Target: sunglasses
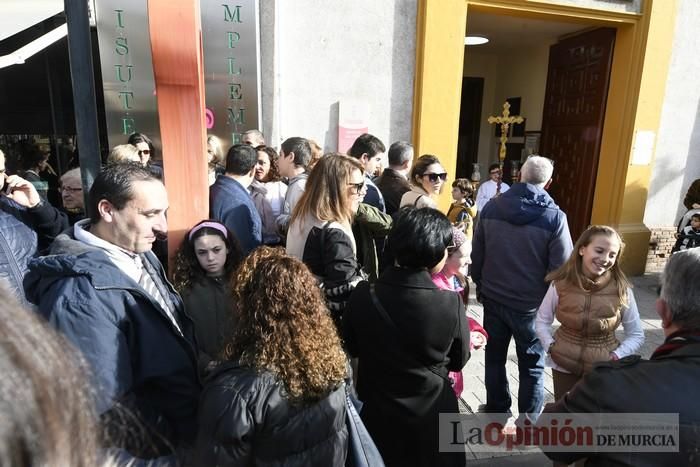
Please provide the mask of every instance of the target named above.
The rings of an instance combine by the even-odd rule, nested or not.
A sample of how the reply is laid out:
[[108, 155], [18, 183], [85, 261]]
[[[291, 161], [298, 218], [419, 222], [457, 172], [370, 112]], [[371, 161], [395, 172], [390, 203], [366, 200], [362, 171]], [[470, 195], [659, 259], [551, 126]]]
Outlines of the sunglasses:
[[150, 155], [151, 151], [148, 149], [144, 150], [138, 150], [138, 152], [139, 156], [144, 155]]
[[358, 194], [357, 195], [361, 194], [361, 193], [365, 186], [365, 182], [363, 181], [359, 183], [350, 183], [347, 185], [354, 188], [354, 194]]
[[444, 182], [447, 178], [447, 173], [429, 173], [423, 174], [423, 177], [428, 177], [431, 183], [432, 182], [437, 182], [439, 178], [440, 179]]

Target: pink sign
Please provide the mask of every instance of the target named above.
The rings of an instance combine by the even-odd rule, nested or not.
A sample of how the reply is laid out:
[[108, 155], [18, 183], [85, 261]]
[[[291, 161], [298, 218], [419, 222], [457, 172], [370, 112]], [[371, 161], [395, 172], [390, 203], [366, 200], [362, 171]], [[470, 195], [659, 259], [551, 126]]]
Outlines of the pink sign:
[[359, 136], [369, 131], [369, 127], [367, 121], [368, 109], [366, 105], [359, 103], [341, 103], [339, 105], [338, 138], [338, 152], [345, 154]]
[[205, 108], [205, 119], [206, 127], [208, 130], [213, 128], [215, 120], [213, 111], [209, 108]]

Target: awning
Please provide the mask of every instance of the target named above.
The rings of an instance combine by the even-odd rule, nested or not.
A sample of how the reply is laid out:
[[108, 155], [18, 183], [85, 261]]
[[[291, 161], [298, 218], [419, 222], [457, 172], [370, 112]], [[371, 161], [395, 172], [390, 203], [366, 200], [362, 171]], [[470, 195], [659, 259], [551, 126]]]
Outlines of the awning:
[[[2, 11], [0, 18], [0, 41], [31, 27], [63, 11], [64, 5], [63, 0], [3, 0]], [[63, 24], [9, 54], [0, 57], [0, 68], [23, 63], [30, 57], [67, 35], [67, 26]]]

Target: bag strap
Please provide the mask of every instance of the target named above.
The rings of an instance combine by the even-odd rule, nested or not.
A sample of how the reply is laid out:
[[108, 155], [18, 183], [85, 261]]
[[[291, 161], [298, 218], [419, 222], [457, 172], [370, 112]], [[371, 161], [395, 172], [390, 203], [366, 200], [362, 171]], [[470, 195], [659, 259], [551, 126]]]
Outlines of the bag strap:
[[396, 333], [408, 354], [421, 364], [421, 366], [425, 366], [433, 373], [451, 384], [447, 374], [443, 374], [435, 364], [427, 365], [419, 360], [413, 353], [409, 344], [405, 339], [404, 335], [395, 324], [386, 310], [380, 302], [375, 291], [375, 284], [370, 284], [370, 297], [374, 306], [378, 311], [380, 316], [383, 320]]
[[417, 207], [418, 201], [425, 195], [420, 194], [414, 201], [413, 206], [416, 207]]

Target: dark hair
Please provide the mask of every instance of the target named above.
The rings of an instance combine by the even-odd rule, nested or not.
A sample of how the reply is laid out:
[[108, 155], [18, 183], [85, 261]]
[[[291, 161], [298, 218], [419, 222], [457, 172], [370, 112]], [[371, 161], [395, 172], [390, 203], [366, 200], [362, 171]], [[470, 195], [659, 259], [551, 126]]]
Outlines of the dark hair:
[[33, 144], [27, 147], [26, 147], [21, 156], [21, 165], [24, 170], [28, 170], [33, 169], [39, 166], [39, 164], [48, 158], [50, 154], [50, 149], [45, 145]]
[[254, 168], [257, 162], [257, 151], [252, 147], [245, 144], [236, 144], [229, 149], [226, 158], [226, 172], [235, 175], [246, 175]]
[[700, 213], [696, 213], [691, 216], [691, 219], [696, 219], [700, 220]]
[[0, 411], [2, 418], [0, 425], [0, 466], [68, 465], [78, 467], [88, 467], [106, 464], [108, 460], [98, 455], [100, 432], [94, 407], [95, 394], [88, 383], [89, 367], [64, 337], [48, 327], [36, 313], [22, 307], [5, 287], [0, 286], [0, 392]]
[[281, 146], [281, 152], [288, 156], [290, 153], [294, 153], [294, 165], [306, 168], [310, 164], [312, 149], [307, 139], [300, 137], [291, 137], [284, 141]]
[[399, 166], [412, 159], [413, 158], [414, 150], [412, 145], [406, 142], [402, 141], [398, 141], [391, 144], [388, 153], [388, 162], [390, 166]]
[[[240, 263], [244, 256], [238, 240], [231, 231], [218, 221], [208, 219], [200, 221], [191, 230], [187, 232], [177, 252], [175, 259], [175, 271], [173, 274], [173, 282], [176, 289], [181, 293], [193, 285], [192, 284], [206, 276], [206, 272], [202, 269], [196, 256], [194, 244], [197, 239], [205, 235], [215, 235], [220, 237], [224, 242], [228, 250], [224, 271], [224, 275], [225, 283], [228, 284], [233, 273]], [[225, 238], [221, 231], [211, 227], [203, 227], [196, 230], [190, 240], [190, 233], [204, 222], [210, 222], [219, 224], [226, 230], [227, 234]]]
[[88, 214], [92, 224], [98, 223], [101, 219], [98, 208], [98, 205], [101, 200], [107, 200], [118, 210], [122, 210], [133, 197], [132, 187], [134, 182], [143, 181], [156, 181], [162, 183], [156, 175], [147, 168], [136, 162], [122, 162], [108, 165], [97, 175], [89, 192], [88, 201]]
[[400, 266], [410, 268], [425, 268], [430, 269], [434, 267], [443, 259], [446, 249], [451, 245], [453, 237], [451, 224], [448, 218], [440, 212], [431, 208], [415, 208], [411, 206], [401, 208], [390, 232], [388, 238], [388, 242], [395, 259]]
[[270, 168], [268, 173], [267, 178], [264, 182], [273, 182], [278, 181], [282, 178], [279, 172], [279, 156], [274, 148], [264, 145], [260, 145], [255, 148], [256, 152], [262, 152], [266, 153], [269, 159], [270, 163]]
[[424, 175], [426, 171], [429, 166], [440, 162], [437, 156], [426, 154], [419, 157], [416, 161], [412, 168], [411, 173], [410, 181], [412, 184], [420, 186], [420, 182], [416, 182], [416, 177], [420, 178]]
[[384, 153], [386, 149], [383, 143], [376, 137], [368, 133], [364, 133], [358, 137], [348, 151], [347, 155], [360, 159], [363, 154], [367, 154], [368, 158], [371, 158], [380, 153]]
[[139, 143], [144, 143], [148, 144], [150, 150], [153, 154], [154, 146], [152, 140], [146, 135], [142, 133], [132, 133], [129, 137], [127, 143], [135, 146]]
[[493, 163], [491, 164], [490, 164], [488, 169], [489, 173], [493, 170], [495, 169], [499, 169], [500, 171], [500, 163]]
[[462, 193], [468, 197], [472, 195], [474, 190], [473, 191], [473, 186], [471, 182], [467, 179], [463, 178], [457, 178], [452, 184], [452, 188], [458, 188]]

